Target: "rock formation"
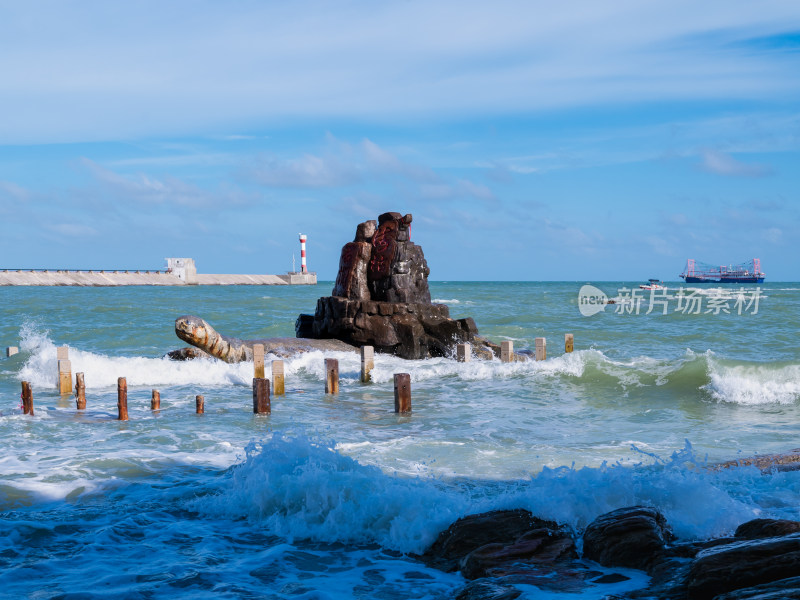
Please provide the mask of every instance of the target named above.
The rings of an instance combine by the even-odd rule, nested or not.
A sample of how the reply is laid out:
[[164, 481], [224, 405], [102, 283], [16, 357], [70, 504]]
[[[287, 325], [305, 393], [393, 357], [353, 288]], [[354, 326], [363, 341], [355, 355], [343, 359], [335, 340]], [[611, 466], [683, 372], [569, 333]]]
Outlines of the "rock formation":
[[335, 339], [322, 340], [289, 338], [274, 338], [251, 340], [244, 340], [219, 334], [210, 324], [198, 317], [186, 315], [176, 319], [175, 326], [176, 335], [194, 347], [200, 349], [202, 353], [189, 349], [181, 349], [168, 353], [169, 357], [176, 360], [186, 360], [206, 356], [214, 357], [229, 363], [243, 362], [253, 359], [253, 344], [264, 344], [265, 352], [284, 357], [309, 350], [336, 351], [357, 351], [355, 347]]
[[421, 247], [410, 241], [409, 230], [413, 215], [389, 212], [381, 215], [377, 221], [367, 221], [358, 225], [354, 241], [345, 244], [342, 249], [338, 273], [331, 296], [319, 298], [314, 315], [299, 315], [296, 324], [297, 338], [334, 338], [356, 346], [371, 345], [379, 352], [392, 353], [404, 358], [413, 359], [451, 355], [457, 343], [478, 341], [478, 356], [491, 357], [494, 347], [476, 336], [477, 328], [471, 318], [451, 320], [447, 305], [432, 304], [428, 284], [429, 269]]
[[[740, 525], [733, 537], [683, 542], [676, 540], [664, 516], [653, 508], [633, 505], [599, 516], [583, 532], [583, 555], [579, 558], [576, 549], [579, 545], [568, 527], [538, 518], [525, 510], [500, 510], [461, 518], [440, 534], [430, 548], [416, 558], [431, 567], [450, 572], [458, 570], [469, 582], [455, 597], [464, 600], [510, 600], [520, 595], [518, 584], [532, 585], [547, 591], [587, 593], [593, 587], [597, 597], [636, 600], [773, 600], [800, 599], [800, 521], [757, 519]], [[597, 571], [597, 564], [607, 568], [623, 567], [643, 570], [651, 577], [648, 586], [607, 597], [602, 586], [628, 580], [627, 575]]]

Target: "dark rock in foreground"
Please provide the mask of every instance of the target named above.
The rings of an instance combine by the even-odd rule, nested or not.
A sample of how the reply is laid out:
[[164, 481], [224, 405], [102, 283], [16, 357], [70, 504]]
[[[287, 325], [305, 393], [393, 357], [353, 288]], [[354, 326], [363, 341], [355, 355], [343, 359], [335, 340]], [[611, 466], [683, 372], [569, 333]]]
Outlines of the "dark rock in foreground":
[[733, 591], [716, 596], [713, 600], [800, 600], [800, 577], [792, 577], [765, 584]]
[[800, 572], [800, 534], [793, 534], [788, 536], [748, 541], [738, 541], [701, 552], [692, 564], [687, 581], [688, 597], [692, 600], [712, 599], [723, 593], [798, 576]]
[[591, 559], [607, 567], [619, 566], [644, 570], [651, 576], [649, 587], [612, 596], [617, 599], [660, 600], [759, 600], [800, 599], [800, 522], [768, 519], [757, 519], [740, 525], [734, 537], [683, 543], [677, 542], [661, 512], [648, 507], [636, 506], [619, 509], [598, 517], [583, 533], [584, 557], [577, 557], [575, 540], [568, 528], [536, 517], [524, 509], [497, 511], [465, 517], [452, 524], [419, 559], [430, 566], [447, 571], [459, 570], [464, 577], [471, 580], [456, 596], [464, 600], [510, 600], [520, 595], [514, 584], [533, 585], [546, 590], [562, 592], [581, 592], [587, 588], [625, 581], [629, 578], [618, 573], [605, 574], [592, 568]]
[[420, 558], [427, 564], [447, 572], [458, 570], [461, 562], [472, 552], [488, 544], [512, 544], [531, 529], [551, 526], [557, 529], [558, 524], [536, 518], [528, 510], [517, 509], [513, 510], [496, 511], [464, 517], [458, 520], [438, 536], [435, 542]]
[[645, 570], [657, 559], [674, 536], [667, 525], [666, 520], [661, 513], [650, 507], [638, 506], [619, 509], [599, 517], [588, 526], [584, 534], [584, 556], [607, 567], [626, 567]]
[[800, 532], [800, 522], [787, 520], [765, 519], [755, 519], [740, 525], [733, 536], [737, 538], [756, 539], [783, 536]]

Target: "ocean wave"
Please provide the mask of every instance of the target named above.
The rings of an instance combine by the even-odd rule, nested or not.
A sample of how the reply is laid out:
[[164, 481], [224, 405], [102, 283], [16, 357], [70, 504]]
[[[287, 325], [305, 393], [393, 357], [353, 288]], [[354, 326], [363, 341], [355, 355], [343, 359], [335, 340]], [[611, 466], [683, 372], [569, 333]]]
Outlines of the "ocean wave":
[[433, 300], [432, 298], [432, 303], [437, 304], [461, 304], [460, 300], [456, 299], [442, 299], [434, 298]]
[[[198, 359], [184, 362], [161, 358], [109, 356], [70, 347], [69, 354], [73, 374], [83, 372], [87, 389], [116, 387], [118, 377], [126, 377], [128, 386], [177, 385], [203, 385], [248, 384], [252, 379], [252, 363], [243, 363], [232, 365], [212, 359]], [[47, 333], [29, 325], [23, 325], [20, 332], [20, 349], [28, 355], [17, 376], [20, 380], [29, 381], [33, 386], [47, 388], [55, 386], [58, 371], [56, 346]]]
[[710, 382], [703, 387], [718, 401], [747, 405], [772, 404], [791, 404], [800, 399], [800, 365], [794, 364], [777, 365], [773, 364], [726, 364], [710, 359], [709, 364], [709, 372]]
[[595, 467], [546, 469], [530, 479], [507, 481], [446, 480], [388, 474], [373, 466], [366, 466], [336, 451], [334, 442], [316, 441], [302, 435], [292, 437], [276, 434], [268, 440], [248, 446], [246, 459], [229, 472], [216, 494], [190, 503], [191, 509], [220, 518], [246, 518], [264, 527], [270, 533], [291, 539], [308, 539], [327, 542], [372, 543], [405, 552], [420, 552], [430, 545], [440, 531], [465, 514], [512, 508], [524, 508], [541, 517], [555, 520], [581, 530], [602, 513], [626, 506], [643, 504], [662, 509], [678, 536], [687, 539], [707, 538], [730, 534], [741, 523], [755, 517], [800, 518], [796, 504], [782, 501], [800, 485], [800, 473], [777, 473], [766, 476], [752, 466], [715, 471], [703, 468], [703, 460], [695, 456], [689, 443], [666, 459], [631, 448], [643, 458], [639, 466], [606, 465]]
[[[598, 349], [586, 349], [551, 357], [544, 361], [501, 362], [497, 360], [476, 360], [460, 364], [451, 356], [411, 361], [388, 355], [377, 355], [371, 376], [374, 383], [390, 383], [397, 372], [409, 372], [413, 383], [449, 379], [477, 381], [529, 378], [535, 380], [565, 378], [574, 383], [620, 388], [624, 391], [651, 386], [675, 388], [682, 392], [701, 392], [716, 401], [748, 405], [771, 404], [790, 404], [800, 399], [800, 363], [760, 363], [728, 360], [717, 357], [714, 352], [696, 353], [687, 349], [681, 357], [655, 358], [644, 355], [623, 360], [611, 358]], [[115, 387], [119, 377], [126, 377], [128, 386], [251, 385], [253, 370], [252, 363], [229, 364], [215, 359], [198, 359], [182, 362], [161, 358], [109, 356], [72, 347], [70, 353], [73, 373], [83, 372], [88, 389]], [[55, 386], [57, 369], [56, 347], [46, 332], [26, 325], [20, 330], [21, 350], [27, 357], [16, 375], [18, 379], [30, 381], [35, 388]], [[360, 358], [356, 353], [311, 351], [284, 359], [286, 380], [310, 379], [321, 382], [325, 379], [324, 358], [333, 357], [339, 360], [342, 387], [360, 385]]]

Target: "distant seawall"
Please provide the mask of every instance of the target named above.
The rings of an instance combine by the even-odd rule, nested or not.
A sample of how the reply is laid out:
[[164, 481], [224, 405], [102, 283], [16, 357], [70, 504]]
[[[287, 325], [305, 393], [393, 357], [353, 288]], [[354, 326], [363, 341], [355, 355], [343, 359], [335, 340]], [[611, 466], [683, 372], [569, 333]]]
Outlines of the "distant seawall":
[[166, 271], [82, 270], [0, 270], [0, 286], [85, 286], [89, 287], [120, 286], [182, 286], [205, 285], [313, 285], [317, 283], [316, 273], [292, 273], [280, 275], [214, 274], [194, 274], [190, 283]]

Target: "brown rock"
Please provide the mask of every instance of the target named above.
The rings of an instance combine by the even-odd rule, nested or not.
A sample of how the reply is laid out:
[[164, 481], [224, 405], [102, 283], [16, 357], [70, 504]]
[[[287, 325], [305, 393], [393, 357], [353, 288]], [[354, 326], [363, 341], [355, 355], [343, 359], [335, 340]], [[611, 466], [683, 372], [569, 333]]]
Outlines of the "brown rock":
[[473, 581], [466, 585], [456, 596], [456, 600], [513, 600], [517, 598], [521, 595], [521, 591], [511, 586], [499, 584], [489, 581]]
[[736, 538], [754, 539], [774, 537], [778, 537], [800, 532], [800, 522], [791, 520], [761, 519], [756, 519], [746, 522], [739, 526], [734, 534]]
[[752, 587], [737, 590], [716, 596], [713, 600], [800, 600], [800, 577], [792, 577], [773, 582]]
[[340, 259], [339, 269], [334, 287], [331, 295], [359, 300], [368, 300], [370, 296], [367, 279], [367, 266], [370, 260], [371, 246], [368, 242], [350, 242], [343, 246]]
[[800, 533], [784, 537], [738, 542], [703, 551], [697, 557], [691, 567], [688, 578], [688, 599], [693, 600], [710, 600], [724, 593], [795, 577], [800, 573]]
[[673, 540], [674, 536], [668, 527], [665, 518], [655, 509], [642, 506], [636, 506], [616, 510], [599, 517], [588, 526], [584, 533], [584, 557], [610, 567], [618, 566], [645, 570], [659, 558], [667, 543]]
[[536, 518], [528, 510], [517, 509], [513, 510], [504, 510], [472, 515], [459, 519], [439, 535], [433, 545], [420, 557], [426, 564], [445, 571], [455, 571], [466, 556], [479, 548], [488, 544], [502, 544], [511, 545], [530, 530], [546, 527], [556, 530], [559, 526], [555, 523]]
[[461, 563], [461, 574], [468, 579], [503, 575], [510, 565], [516, 568], [522, 563], [529, 565], [544, 567], [548, 572], [552, 570], [552, 565], [557, 562], [577, 558], [574, 541], [567, 531], [543, 527], [530, 530], [511, 544], [493, 543], [485, 545], [471, 552]]

